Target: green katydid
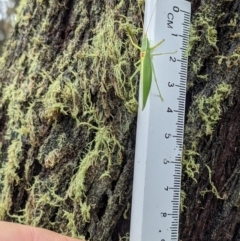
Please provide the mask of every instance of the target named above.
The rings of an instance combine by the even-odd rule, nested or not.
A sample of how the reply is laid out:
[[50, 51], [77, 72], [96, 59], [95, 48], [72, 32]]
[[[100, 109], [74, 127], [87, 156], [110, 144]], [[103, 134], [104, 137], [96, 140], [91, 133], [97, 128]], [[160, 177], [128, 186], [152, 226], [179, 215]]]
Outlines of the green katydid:
[[[136, 71], [134, 73], [131, 77], [131, 80], [140, 70], [140, 79], [142, 82], [142, 110], [144, 110], [149, 94], [151, 86], [152, 80], [152, 72], [154, 77], [159, 94], [159, 96], [163, 102], [162, 94], [161, 96], [159, 85], [158, 87], [157, 79], [155, 73], [154, 67], [152, 61], [152, 57], [155, 56], [166, 54], [171, 54], [176, 53], [176, 51], [171, 53], [162, 53], [152, 54], [153, 49], [154, 50], [160, 45], [164, 42], [164, 39], [159, 42], [152, 47], [150, 47], [150, 43], [148, 38], [147, 35], [147, 30], [143, 35], [142, 39], [142, 43], [141, 47], [137, 45], [129, 34], [128, 35], [133, 46], [135, 47], [141, 51], [140, 56], [140, 60], [135, 63], [137, 67]], [[148, 30], [153, 14], [154, 13], [152, 13], [147, 29]], [[153, 12], [155, 10], [158, 0], [157, 0]]]

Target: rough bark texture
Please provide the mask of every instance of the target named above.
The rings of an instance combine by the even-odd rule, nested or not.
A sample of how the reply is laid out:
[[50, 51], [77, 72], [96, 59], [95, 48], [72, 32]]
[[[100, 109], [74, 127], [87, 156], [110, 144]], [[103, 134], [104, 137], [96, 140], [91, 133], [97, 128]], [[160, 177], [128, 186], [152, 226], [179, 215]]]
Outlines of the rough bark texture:
[[[18, 222], [43, 227], [75, 237], [81, 237], [94, 241], [114, 241], [127, 239], [129, 229], [130, 209], [136, 124], [137, 96], [137, 80], [129, 81], [139, 54], [130, 43], [125, 31], [131, 31], [132, 36], [140, 41], [141, 35], [140, 24], [141, 14], [136, 1], [58, 0], [25, 0], [20, 5], [18, 19], [11, 38], [1, 59], [0, 108], [0, 133], [1, 151], [0, 174], [0, 219]], [[183, 166], [182, 199], [182, 212], [180, 224], [180, 239], [184, 241], [191, 240], [240, 240], [239, 218], [240, 194], [239, 163], [240, 117], [238, 66], [240, 62], [239, 29], [239, 19], [240, 9], [238, 1], [192, 1], [192, 24], [189, 49], [189, 68]]]
[[240, 240], [240, 224], [239, 220], [240, 214], [239, 208], [240, 200], [240, 185], [239, 170], [240, 164], [239, 160], [240, 156], [239, 142], [240, 124], [239, 109], [240, 111], [239, 92], [240, 83], [239, 78], [240, 49], [239, 20], [240, 6], [239, 1], [194, 1], [192, 5], [193, 12], [192, 17], [192, 26], [190, 48], [192, 45], [189, 67], [187, 103], [185, 139], [185, 149], [183, 161], [183, 179], [182, 188], [187, 196], [184, 202], [185, 207], [181, 217], [180, 230], [180, 236], [182, 240]]
[[[136, 96], [137, 84], [128, 81], [134, 69], [133, 64], [139, 53], [130, 45], [125, 43], [127, 27], [140, 34], [140, 30], [132, 24], [138, 17], [139, 11], [132, 12], [137, 2], [128, 3], [113, 1], [65, 1], [34, 1], [22, 1], [18, 18], [11, 40], [8, 44], [2, 60], [1, 83], [1, 145], [0, 218], [43, 227], [75, 237], [83, 237], [90, 240], [118, 240], [129, 231], [129, 207], [132, 188], [132, 181], [137, 103]], [[122, 16], [135, 16], [128, 20]]]

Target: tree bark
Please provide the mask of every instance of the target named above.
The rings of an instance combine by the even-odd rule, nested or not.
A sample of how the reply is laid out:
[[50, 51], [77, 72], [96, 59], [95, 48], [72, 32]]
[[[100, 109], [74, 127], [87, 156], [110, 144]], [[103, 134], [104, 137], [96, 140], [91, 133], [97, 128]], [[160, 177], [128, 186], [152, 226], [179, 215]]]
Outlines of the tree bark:
[[[8, 43], [1, 61], [0, 108], [0, 133], [1, 151], [0, 174], [0, 219], [42, 227], [71, 236], [96, 241], [118, 241], [127, 239], [129, 233], [136, 123], [138, 79], [129, 80], [134, 71], [134, 64], [139, 58], [139, 53], [131, 44], [126, 34], [127, 30], [140, 44], [141, 36], [141, 12], [137, 1], [39, 0], [23, 0], [20, 5], [18, 16], [11, 39]], [[238, 95], [240, 84], [238, 80], [239, 50], [239, 16], [240, 7], [238, 1], [192, 1], [192, 23], [189, 48], [189, 63], [183, 163], [182, 198], [182, 210], [180, 224], [180, 239], [184, 241], [191, 240], [240, 240], [239, 210], [240, 200], [239, 159], [240, 155], [239, 142], [239, 114], [240, 107]]]
[[182, 188], [186, 195], [184, 211], [181, 216], [180, 228], [181, 240], [240, 240], [240, 224], [239, 220], [240, 186], [239, 170], [240, 164], [239, 135], [240, 125], [239, 112], [240, 108], [239, 97], [239, 49], [239, 17], [240, 6], [239, 1], [192, 1], [192, 24], [190, 42], [191, 49], [189, 61], [186, 121], [184, 142], [185, 148], [183, 163], [183, 177]]

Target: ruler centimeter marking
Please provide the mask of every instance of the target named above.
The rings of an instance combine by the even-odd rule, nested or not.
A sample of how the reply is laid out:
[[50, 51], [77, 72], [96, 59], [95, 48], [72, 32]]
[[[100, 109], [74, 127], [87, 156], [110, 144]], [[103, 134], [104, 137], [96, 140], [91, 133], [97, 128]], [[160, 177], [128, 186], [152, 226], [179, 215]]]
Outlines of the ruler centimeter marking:
[[[157, 79], [164, 101], [161, 101], [158, 94], [156, 83], [152, 81], [150, 93], [144, 110], [139, 105], [137, 128], [137, 138], [136, 142], [134, 171], [133, 192], [130, 237], [130, 241], [178, 241], [181, 182], [181, 165], [183, 142], [186, 88], [188, 59], [186, 54], [190, 28], [191, 6], [189, 2], [182, 0], [158, 0], [155, 11], [154, 8], [156, 2], [152, 0], [147, 0], [145, 4], [145, 28], [149, 24], [149, 28], [147, 34], [152, 46], [162, 39], [166, 39], [153, 53], [167, 53], [177, 51], [176, 54], [169, 54], [153, 57], [153, 63]], [[139, 95], [139, 103], [141, 103], [142, 98], [140, 90]], [[150, 23], [149, 23], [152, 14], [153, 16]]]

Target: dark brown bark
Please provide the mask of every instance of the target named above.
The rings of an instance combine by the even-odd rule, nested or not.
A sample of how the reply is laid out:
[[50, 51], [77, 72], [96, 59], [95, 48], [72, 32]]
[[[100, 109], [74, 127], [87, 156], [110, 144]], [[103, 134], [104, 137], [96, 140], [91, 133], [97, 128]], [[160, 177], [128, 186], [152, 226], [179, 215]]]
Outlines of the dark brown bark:
[[[1, 78], [1, 138], [0, 191], [0, 213], [1, 219], [39, 226], [76, 237], [82, 237], [92, 240], [117, 240], [129, 231], [129, 214], [128, 205], [131, 198], [136, 118], [136, 112], [130, 113], [130, 109], [134, 110], [136, 88], [132, 88], [128, 78], [133, 70], [133, 58], [138, 54], [132, 46], [125, 46], [125, 27], [129, 24], [123, 16], [132, 15], [133, 3], [119, 3], [112, 1], [31, 1], [22, 2], [22, 8], [11, 39], [7, 46], [2, 65]], [[124, 211], [128, 219], [123, 218]]]
[[[0, 133], [1, 151], [0, 174], [0, 219], [18, 222], [43, 227], [75, 237], [83, 237], [90, 240], [118, 241], [129, 232], [131, 195], [136, 124], [136, 110], [137, 78], [131, 86], [129, 79], [134, 70], [133, 64], [138, 60], [138, 53], [130, 43], [125, 31], [130, 28], [134, 37], [140, 41], [141, 34], [139, 30], [141, 14], [136, 1], [76, 1], [65, 0], [59, 1], [33, 0], [22, 2], [22, 8], [11, 39], [7, 46], [1, 63], [0, 116]], [[192, 1], [192, 29], [190, 39], [188, 84], [183, 166], [183, 176], [182, 189], [187, 197], [182, 201], [184, 206], [180, 222], [180, 239], [184, 241], [193, 240], [240, 240], [239, 221], [240, 190], [239, 169], [239, 146], [240, 116], [238, 66], [240, 62], [239, 37], [239, 13], [240, 9], [238, 1]]]
[[[239, 146], [239, 137], [240, 125], [239, 112], [240, 108], [239, 97], [239, 89], [240, 85], [239, 78], [239, 21], [238, 17], [234, 20], [235, 16], [239, 16], [240, 6], [239, 1], [193, 1], [192, 28], [197, 31], [191, 37], [200, 37], [194, 44], [189, 61], [189, 70], [187, 102], [187, 112], [185, 138], [185, 151], [192, 150], [198, 154], [192, 155], [198, 168], [198, 173], [195, 173], [195, 181], [188, 179], [188, 175], [184, 175], [183, 180], [182, 187], [185, 192], [187, 197], [184, 204], [186, 207], [181, 217], [180, 228], [181, 239], [185, 241], [192, 240], [240, 240], [239, 206], [240, 196], [239, 159], [240, 155]], [[185, 159], [189, 162], [190, 152], [185, 152]], [[218, 86], [222, 85], [226, 86], [225, 90], [220, 91]], [[207, 75], [206, 80], [199, 78], [198, 75]], [[222, 62], [218, 61], [224, 56], [226, 56]], [[194, 64], [198, 65], [197, 71], [194, 67]], [[212, 128], [207, 130], [207, 126]], [[232, 91], [227, 93], [228, 89]], [[204, 103], [201, 107], [200, 103]], [[187, 171], [183, 169], [183, 173]]]

